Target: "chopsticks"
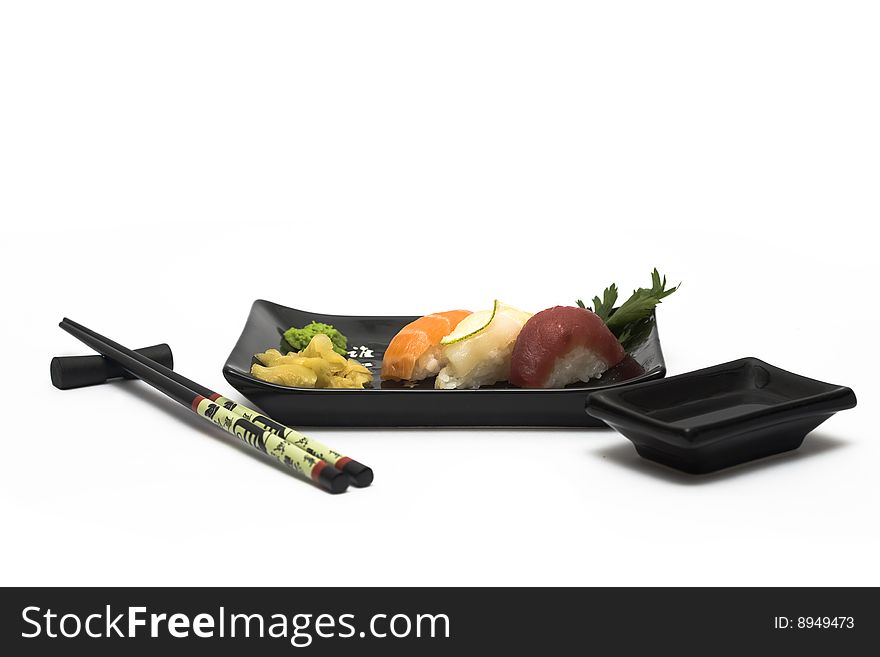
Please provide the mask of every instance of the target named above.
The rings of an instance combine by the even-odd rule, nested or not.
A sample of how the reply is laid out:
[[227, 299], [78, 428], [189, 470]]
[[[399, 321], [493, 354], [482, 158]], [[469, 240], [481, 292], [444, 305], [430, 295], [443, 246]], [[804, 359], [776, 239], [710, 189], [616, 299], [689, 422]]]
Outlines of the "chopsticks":
[[247, 420], [282, 438], [293, 445], [343, 471], [350, 477], [352, 485], [359, 487], [369, 486], [373, 480], [373, 472], [369, 467], [335, 451], [316, 440], [307, 436], [260, 413], [210, 390], [204, 389], [208, 393], [207, 398], [215, 401], [234, 413]]
[[[151, 360], [145, 362], [154, 369], [161, 367], [160, 371], [171, 379], [254, 424], [263, 429], [281, 437], [295, 446], [324, 461], [349, 475], [354, 486], [361, 487], [369, 486], [373, 479], [373, 473], [370, 468], [291, 428], [281, 424], [257, 411], [231, 400], [183, 376], [170, 368], [166, 368]], [[131, 351], [80, 324], [66, 318], [61, 322], [61, 327], [66, 329], [65, 324], [96, 339], [112, 345], [126, 353]], [[140, 361], [144, 362], [144, 356], [132, 351]]]
[[[217, 425], [243, 442], [273, 457], [287, 467], [306, 476], [321, 487], [333, 493], [343, 492], [349, 486], [349, 476], [359, 485], [368, 485], [372, 480], [372, 471], [365, 466], [328, 448], [320, 443], [205, 388], [169, 369], [65, 317], [58, 326], [98, 352], [118, 363], [134, 375], [197, 414]], [[344, 472], [325, 460], [322, 454], [349, 471]], [[292, 443], [285, 436], [292, 438]]]

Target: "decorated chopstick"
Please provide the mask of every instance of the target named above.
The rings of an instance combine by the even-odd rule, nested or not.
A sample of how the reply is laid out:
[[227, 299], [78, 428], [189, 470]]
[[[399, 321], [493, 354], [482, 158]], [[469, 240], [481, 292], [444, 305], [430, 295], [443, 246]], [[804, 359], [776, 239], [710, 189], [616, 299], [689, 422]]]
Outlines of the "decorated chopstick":
[[228, 410], [261, 427], [268, 431], [280, 436], [290, 443], [312, 455], [325, 461], [349, 475], [354, 485], [360, 487], [368, 486], [373, 480], [373, 472], [369, 467], [335, 451], [323, 444], [254, 410], [216, 393], [206, 390], [208, 398], [214, 400]]
[[305, 476], [326, 490], [333, 493], [343, 492], [349, 485], [349, 476], [321, 459], [295, 446], [282, 437], [259, 426], [210, 399], [171, 377], [168, 373], [173, 371], [64, 317], [59, 326], [99, 353], [115, 361], [142, 380], [176, 401], [189, 408], [198, 415], [212, 422], [245, 443], [273, 457], [287, 467]]
[[[316, 440], [307, 436], [231, 399], [225, 397], [189, 379], [169, 368], [163, 367], [160, 371], [171, 379], [195, 392], [205, 398], [215, 402], [237, 415], [268, 431], [281, 437], [298, 448], [324, 461], [349, 475], [353, 484], [358, 487], [368, 486], [373, 480], [373, 472], [369, 467], [351, 458], [336, 451]], [[72, 325], [76, 325], [80, 330], [96, 339], [108, 341], [105, 337], [88, 328], [66, 320]], [[145, 364], [155, 363], [155, 361], [149, 361]]]

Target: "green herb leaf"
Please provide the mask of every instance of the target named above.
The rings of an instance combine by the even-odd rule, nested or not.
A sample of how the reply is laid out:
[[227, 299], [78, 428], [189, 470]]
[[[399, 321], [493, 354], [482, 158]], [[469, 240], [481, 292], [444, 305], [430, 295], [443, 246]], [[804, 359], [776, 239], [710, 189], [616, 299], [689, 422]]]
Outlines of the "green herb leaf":
[[652, 288], [640, 288], [634, 291], [631, 297], [624, 302], [605, 322], [615, 335], [619, 336], [628, 325], [650, 316], [656, 306], [660, 303], [663, 298], [667, 297], [676, 291], [680, 285], [667, 289], [665, 275], [662, 279], [656, 267], [652, 273]]
[[616, 284], [610, 284], [612, 285], [604, 290], [602, 300], [598, 297], [593, 298], [593, 310], [601, 319], [607, 323], [611, 314], [618, 297], [618, 290]]
[[[638, 288], [618, 309], [614, 310], [614, 305], [618, 298], [618, 287], [614, 284], [605, 289], [602, 299], [593, 297], [593, 308], [588, 308], [599, 316], [625, 347], [634, 344], [645, 335], [650, 323], [650, 318], [654, 309], [663, 299], [677, 290], [680, 285], [666, 289], [666, 277], [661, 277], [656, 267], [652, 273], [652, 288]], [[582, 308], [586, 307], [580, 299], [577, 304]]]
[[634, 349], [644, 342], [652, 330], [654, 322], [653, 317], [649, 316], [635, 322], [626, 325], [625, 327], [617, 337], [619, 341], [627, 353], [631, 353]]

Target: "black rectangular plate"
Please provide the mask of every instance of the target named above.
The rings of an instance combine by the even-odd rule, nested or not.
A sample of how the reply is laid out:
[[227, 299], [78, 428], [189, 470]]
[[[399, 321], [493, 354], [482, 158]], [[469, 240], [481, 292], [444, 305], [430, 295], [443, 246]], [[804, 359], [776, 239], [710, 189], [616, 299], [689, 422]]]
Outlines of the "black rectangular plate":
[[855, 406], [856, 399], [852, 389], [807, 378], [775, 367], [756, 358], [750, 357], [654, 382], [649, 382], [622, 389], [604, 391], [591, 396], [588, 405], [589, 413], [604, 421], [633, 442], [641, 456], [690, 473], [705, 473], [799, 447], [806, 435], [834, 413]]
[[[394, 382], [379, 382], [383, 353], [394, 335], [415, 317], [388, 316], [380, 317], [327, 315], [299, 310], [258, 299], [253, 305], [242, 334], [225, 364], [223, 374], [231, 385], [279, 422], [303, 426], [393, 427], [422, 426], [508, 426], [561, 427], [606, 426], [585, 412], [585, 404], [591, 392], [625, 384], [662, 378], [666, 371], [655, 320], [643, 341], [633, 348], [627, 359], [597, 380], [560, 389], [522, 389], [504, 384], [473, 390], [434, 390], [432, 378], [413, 388]], [[364, 389], [311, 389], [287, 387], [262, 381], [249, 374], [254, 354], [279, 346], [283, 332], [291, 326], [302, 326], [312, 321], [332, 324], [346, 336], [359, 361], [368, 365], [375, 376], [373, 387]]]

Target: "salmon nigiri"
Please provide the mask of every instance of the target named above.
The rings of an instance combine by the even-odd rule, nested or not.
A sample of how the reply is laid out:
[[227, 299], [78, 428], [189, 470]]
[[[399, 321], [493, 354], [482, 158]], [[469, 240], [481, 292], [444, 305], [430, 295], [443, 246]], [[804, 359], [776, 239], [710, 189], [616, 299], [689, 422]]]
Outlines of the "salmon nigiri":
[[426, 315], [404, 326], [394, 337], [385, 352], [381, 372], [381, 380], [418, 381], [437, 374], [445, 364], [440, 343], [442, 338], [451, 333], [462, 320], [472, 312], [464, 310], [454, 310]]

